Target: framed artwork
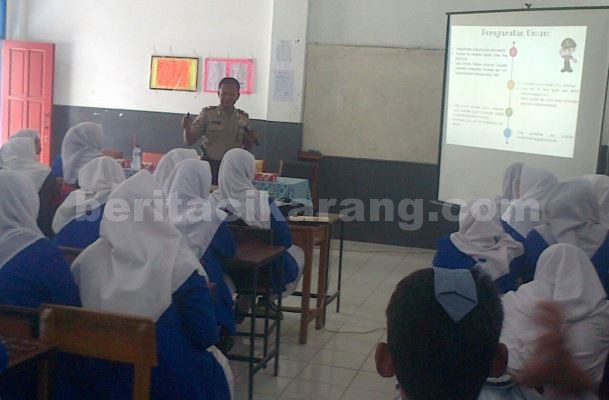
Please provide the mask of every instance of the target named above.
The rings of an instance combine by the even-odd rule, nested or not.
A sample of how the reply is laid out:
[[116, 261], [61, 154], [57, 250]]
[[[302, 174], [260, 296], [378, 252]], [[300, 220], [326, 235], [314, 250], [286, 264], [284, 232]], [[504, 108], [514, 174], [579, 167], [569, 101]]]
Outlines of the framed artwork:
[[253, 93], [254, 59], [211, 58], [205, 58], [204, 86], [204, 92], [217, 92], [219, 82], [226, 77], [232, 77], [238, 80], [241, 88], [239, 93], [246, 94]]
[[189, 91], [196, 92], [197, 88], [198, 66], [199, 62], [199, 58], [181, 57], [157, 56], [151, 56], [150, 89], [181, 91]]

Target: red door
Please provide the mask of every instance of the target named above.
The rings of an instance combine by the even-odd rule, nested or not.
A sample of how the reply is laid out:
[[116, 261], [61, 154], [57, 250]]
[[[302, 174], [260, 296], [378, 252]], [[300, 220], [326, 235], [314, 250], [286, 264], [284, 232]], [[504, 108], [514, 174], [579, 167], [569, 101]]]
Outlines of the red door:
[[1, 99], [1, 142], [4, 143], [8, 139], [9, 135], [20, 129], [27, 128], [39, 130], [41, 138], [41, 163], [50, 164], [51, 126], [51, 118], [53, 95], [54, 44], [4, 40], [2, 44]]

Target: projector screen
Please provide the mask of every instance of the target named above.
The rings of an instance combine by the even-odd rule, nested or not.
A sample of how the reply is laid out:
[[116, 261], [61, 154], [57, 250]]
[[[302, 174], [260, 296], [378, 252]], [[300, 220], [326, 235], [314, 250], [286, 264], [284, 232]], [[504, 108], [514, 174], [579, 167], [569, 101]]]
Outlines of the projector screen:
[[449, 14], [444, 97], [440, 156], [439, 201], [484, 197], [493, 197], [501, 192], [503, 172], [514, 161], [550, 169], [562, 180], [596, 171], [604, 114], [609, 65], [609, 8], [589, 9], [557, 9]]

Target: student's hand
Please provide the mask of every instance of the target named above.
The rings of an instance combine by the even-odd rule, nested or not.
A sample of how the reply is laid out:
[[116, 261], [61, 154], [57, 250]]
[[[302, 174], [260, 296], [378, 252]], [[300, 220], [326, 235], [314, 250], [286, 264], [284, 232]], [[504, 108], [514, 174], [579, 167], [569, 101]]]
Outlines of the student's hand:
[[553, 302], [539, 302], [538, 307], [538, 315], [537, 320], [542, 327], [546, 329], [546, 333], [540, 337], [537, 341], [533, 357], [527, 362], [522, 371], [516, 378], [522, 385], [534, 388], [544, 386], [550, 386], [560, 394], [576, 394], [594, 388], [590, 377], [577, 365], [571, 353], [566, 347], [564, 329], [564, 317], [558, 304]]

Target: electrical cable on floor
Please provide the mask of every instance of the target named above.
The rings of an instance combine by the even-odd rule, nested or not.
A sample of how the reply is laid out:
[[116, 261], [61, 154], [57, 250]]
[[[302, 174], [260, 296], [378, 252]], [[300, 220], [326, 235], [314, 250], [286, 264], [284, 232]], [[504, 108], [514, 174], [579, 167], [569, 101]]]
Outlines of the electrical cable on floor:
[[329, 329], [324, 329], [328, 332], [338, 334], [368, 334], [386, 330], [385, 326], [380, 328], [378, 328], [366, 331], [341, 331]]

